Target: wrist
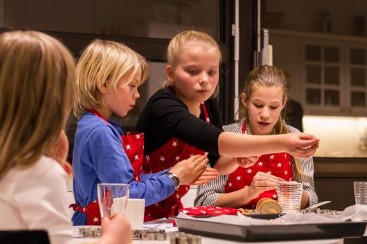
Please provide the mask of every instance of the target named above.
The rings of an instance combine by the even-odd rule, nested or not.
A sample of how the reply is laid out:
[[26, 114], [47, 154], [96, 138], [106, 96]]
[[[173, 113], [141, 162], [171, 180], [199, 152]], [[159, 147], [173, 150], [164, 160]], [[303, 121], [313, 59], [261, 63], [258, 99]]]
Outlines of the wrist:
[[170, 178], [174, 185], [175, 189], [176, 191], [180, 185], [180, 181], [177, 175], [173, 173], [169, 172], [167, 172], [166, 175]]

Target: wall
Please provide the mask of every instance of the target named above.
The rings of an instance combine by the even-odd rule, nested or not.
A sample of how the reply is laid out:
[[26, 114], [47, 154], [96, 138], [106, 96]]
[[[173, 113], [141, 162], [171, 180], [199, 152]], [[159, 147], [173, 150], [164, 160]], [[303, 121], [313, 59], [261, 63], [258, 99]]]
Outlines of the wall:
[[367, 118], [347, 117], [325, 116], [304, 116], [303, 121], [304, 129], [305, 133], [312, 133], [320, 139], [320, 147], [314, 156], [327, 157], [367, 157]]

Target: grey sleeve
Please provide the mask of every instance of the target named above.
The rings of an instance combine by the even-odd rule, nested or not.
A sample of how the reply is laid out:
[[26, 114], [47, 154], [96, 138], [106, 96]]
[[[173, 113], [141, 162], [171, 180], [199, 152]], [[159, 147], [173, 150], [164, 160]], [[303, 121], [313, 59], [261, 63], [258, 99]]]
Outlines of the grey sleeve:
[[225, 191], [225, 187], [228, 177], [228, 175], [219, 175], [216, 179], [198, 187], [197, 195], [194, 201], [194, 206], [214, 206], [216, 205], [216, 201]]

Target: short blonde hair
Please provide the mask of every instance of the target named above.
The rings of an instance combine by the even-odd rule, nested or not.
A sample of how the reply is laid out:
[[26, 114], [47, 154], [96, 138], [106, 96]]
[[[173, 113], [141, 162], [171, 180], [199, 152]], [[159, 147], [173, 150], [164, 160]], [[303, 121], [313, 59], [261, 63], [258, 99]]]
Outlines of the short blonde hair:
[[114, 89], [117, 89], [119, 79], [125, 75], [129, 75], [129, 78], [125, 80], [123, 85], [130, 83], [135, 75], [140, 71], [142, 75], [141, 79], [141, 83], [147, 79], [149, 74], [149, 67], [144, 57], [142, 56], [123, 44], [112, 41], [96, 39], [90, 44], [86, 48], [83, 52], [78, 62], [76, 70], [76, 84], [77, 82], [76, 98], [74, 104], [74, 114], [79, 117], [88, 109], [94, 109], [103, 107], [103, 103], [100, 88], [105, 84], [111, 84]]
[[[167, 49], [167, 63], [174, 69], [180, 61], [180, 55], [182, 51], [186, 48], [188, 44], [202, 45], [203, 46], [210, 47], [216, 49], [220, 57], [219, 66], [221, 62], [222, 56], [219, 44], [208, 34], [204, 32], [195, 30], [184, 30], [173, 37], [170, 42]], [[215, 97], [219, 92], [219, 82], [212, 96]], [[167, 79], [164, 83], [164, 88], [172, 84]]]
[[10, 31], [0, 35], [0, 143], [0, 178], [4, 176], [10, 169], [16, 166], [29, 166], [34, 164], [41, 156], [45, 154], [58, 139], [72, 108], [75, 82], [75, 65], [73, 57], [64, 45], [54, 38], [44, 33], [33, 31]]
[[179, 57], [183, 49], [190, 43], [195, 43], [195, 45], [203, 45], [211, 47], [217, 49], [220, 56], [220, 61], [221, 59], [221, 53], [220, 48], [218, 44], [210, 35], [206, 33], [201, 31], [191, 30], [186, 30], [179, 33], [173, 37], [168, 46], [167, 51], [167, 63], [172, 66], [174, 67], [177, 63], [179, 61]]

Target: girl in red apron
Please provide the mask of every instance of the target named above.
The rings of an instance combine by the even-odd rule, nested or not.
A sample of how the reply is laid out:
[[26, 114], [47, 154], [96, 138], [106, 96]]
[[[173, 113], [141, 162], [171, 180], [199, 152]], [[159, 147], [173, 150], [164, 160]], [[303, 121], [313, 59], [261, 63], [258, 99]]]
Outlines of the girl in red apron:
[[[295, 159], [289, 154], [285, 152], [283, 153], [274, 153], [261, 155], [255, 163], [249, 167], [239, 167], [233, 172], [227, 176], [222, 176], [216, 180], [204, 186], [199, 188], [195, 204], [200, 205], [210, 205], [223, 206], [236, 208], [255, 209], [258, 201], [263, 198], [277, 199], [277, 195], [274, 189], [276, 183], [280, 180], [291, 181], [295, 180], [303, 183], [304, 187], [301, 206], [303, 208], [313, 204], [317, 203], [317, 196], [314, 188], [313, 171], [313, 163], [312, 158]], [[261, 66], [251, 71], [247, 79], [242, 92], [239, 112], [240, 122], [224, 126], [224, 130], [244, 134], [263, 135], [293, 133], [300, 133], [297, 129], [285, 124], [282, 117], [282, 111], [286, 105], [287, 83], [286, 78], [282, 70], [272, 66]]]

